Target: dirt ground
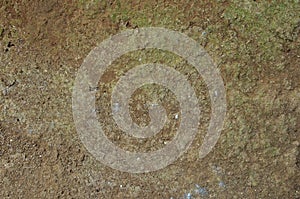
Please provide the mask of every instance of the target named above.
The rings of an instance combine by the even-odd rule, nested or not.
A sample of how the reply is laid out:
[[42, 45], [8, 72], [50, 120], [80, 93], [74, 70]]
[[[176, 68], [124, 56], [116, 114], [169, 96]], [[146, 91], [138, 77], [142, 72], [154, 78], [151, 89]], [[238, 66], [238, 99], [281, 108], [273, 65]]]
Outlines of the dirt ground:
[[[111, 1], [89, 0], [1, 0], [0, 5], [0, 176], [0, 198], [177, 198], [300, 198], [300, 36], [300, 4], [298, 0], [290, 1], [251, 1], [221, 0], [215, 1], [163, 0], [129, 1], [121, 0]], [[171, 140], [178, 125], [175, 120], [163, 129], [163, 134], [146, 141], [124, 136], [117, 128], [109, 112], [110, 103], [108, 97], [113, 87], [122, 74], [137, 64], [140, 58], [145, 62], [159, 62], [168, 64], [188, 76], [203, 104], [203, 115], [199, 133], [187, 152], [172, 164], [162, 170], [141, 174], [132, 174], [111, 169], [95, 159], [86, 149], [79, 138], [74, 125], [72, 114], [72, 89], [77, 71], [88, 53], [105, 39], [121, 31], [140, 27], [164, 27], [184, 33], [201, 44], [210, 55], [220, 70], [225, 83], [228, 107], [224, 128], [218, 142], [209, 155], [202, 159], [198, 158], [198, 150], [208, 125], [210, 109], [210, 102], [205, 85], [201, 77], [193, 68], [171, 53], [156, 50], [150, 51], [133, 52], [115, 61], [99, 84], [97, 107], [107, 110], [99, 114], [99, 121], [106, 126], [108, 137], [117, 145], [129, 151], [144, 151], [155, 150], [163, 146], [164, 141]], [[131, 110], [132, 116], [137, 123], [143, 124], [149, 122], [147, 110], [138, 107], [147, 101], [156, 98], [165, 106], [169, 116], [178, 112], [178, 104], [170, 92], [159, 86], [148, 88], [139, 88], [132, 97]]]

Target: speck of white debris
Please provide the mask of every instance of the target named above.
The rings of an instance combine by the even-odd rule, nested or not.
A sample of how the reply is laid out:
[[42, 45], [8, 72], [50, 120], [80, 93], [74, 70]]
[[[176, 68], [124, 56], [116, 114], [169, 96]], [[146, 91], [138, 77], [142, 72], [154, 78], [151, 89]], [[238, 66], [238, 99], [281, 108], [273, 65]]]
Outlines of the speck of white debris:
[[114, 103], [112, 108], [113, 112], [118, 112], [120, 108], [120, 104], [118, 103]]
[[179, 115], [177, 114], [175, 114], [175, 119], [178, 119]]
[[108, 181], [107, 184], [110, 186], [114, 185], [112, 183]]
[[138, 59], [141, 63], [142, 59], [141, 58]]
[[124, 187], [122, 186], [124, 185], [120, 185], [120, 188]]
[[218, 96], [218, 92], [216, 91], [214, 91], [215, 96]]
[[192, 196], [191, 193], [187, 193], [186, 197], [187, 199], [191, 199]]

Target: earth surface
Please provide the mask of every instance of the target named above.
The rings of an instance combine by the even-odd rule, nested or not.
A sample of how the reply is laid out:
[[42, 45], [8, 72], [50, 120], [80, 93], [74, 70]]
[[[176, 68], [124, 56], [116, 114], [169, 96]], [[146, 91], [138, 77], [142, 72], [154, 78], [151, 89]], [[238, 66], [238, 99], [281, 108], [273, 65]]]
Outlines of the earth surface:
[[[300, 4], [298, 0], [290, 1], [238, 1], [234, 0], [202, 1], [178, 0], [174, 1], [162, 0], [151, 1], [99, 0], [29, 0], [1, 0], [0, 5], [0, 183], [0, 198], [185, 198], [300, 198], [300, 36]], [[189, 148], [183, 155], [170, 165], [158, 171], [137, 174], [118, 171], [107, 166], [96, 160], [85, 147], [79, 137], [74, 124], [72, 112], [72, 92], [77, 72], [89, 52], [106, 39], [115, 34], [128, 29], [136, 29], [143, 27], [162, 27], [181, 32], [192, 38], [202, 46], [214, 61], [219, 70], [225, 84], [227, 100], [227, 113], [221, 136], [212, 151], [204, 158], [199, 158], [199, 148], [206, 133], [210, 116], [211, 104], [205, 82], [192, 66], [173, 53], [157, 50], [142, 50], [129, 53], [114, 61], [99, 82], [96, 105], [98, 118], [111, 142], [125, 150], [148, 152], [162, 148], [176, 133], [180, 120], [176, 120], [180, 108], [174, 94], [164, 87], [157, 85], [150, 85], [138, 88], [132, 96], [130, 104], [130, 113], [134, 121], [140, 125], [147, 125], [150, 121], [148, 110], [144, 104], [154, 101], [163, 105], [170, 120], [159, 133], [150, 139], [138, 139], [122, 133], [112, 118], [110, 107], [110, 96], [114, 87], [122, 75], [135, 66], [142, 63], [161, 63], [169, 65], [186, 76], [194, 88], [202, 107], [202, 115], [199, 127], [199, 132]]]

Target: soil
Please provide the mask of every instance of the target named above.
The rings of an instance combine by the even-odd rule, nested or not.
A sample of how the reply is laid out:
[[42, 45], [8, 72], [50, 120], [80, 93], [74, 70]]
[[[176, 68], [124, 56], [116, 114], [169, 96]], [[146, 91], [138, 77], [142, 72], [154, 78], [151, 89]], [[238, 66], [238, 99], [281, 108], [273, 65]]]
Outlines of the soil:
[[[229, 0], [209, 1], [165, 0], [149, 1], [51, 0], [1, 0], [0, 5], [0, 186], [0, 198], [263, 198], [300, 198], [300, 36], [300, 1], [241, 1]], [[227, 115], [222, 133], [215, 147], [205, 158], [199, 159], [198, 151], [208, 125], [210, 113], [210, 102], [207, 89], [200, 75], [189, 65], [172, 53], [155, 50], [132, 52], [116, 60], [102, 78], [97, 93], [97, 107], [105, 111], [98, 113], [100, 123], [105, 125], [106, 133], [113, 143], [129, 151], [151, 151], [159, 149], [174, 136], [179, 123], [174, 119], [163, 128], [162, 133], [148, 140], [139, 140], [123, 134], [116, 126], [110, 113], [110, 104], [109, 97], [113, 87], [121, 76], [141, 60], [145, 63], [156, 62], [168, 64], [187, 76], [202, 103], [202, 118], [199, 132], [188, 151], [168, 167], [154, 172], [135, 174], [118, 171], [104, 165], [93, 157], [83, 145], [76, 131], [72, 114], [72, 90], [77, 71], [90, 51], [108, 37], [126, 29], [134, 29], [140, 27], [164, 27], [181, 32], [194, 39], [206, 49], [218, 67], [225, 83], [227, 99]], [[149, 101], [157, 100], [165, 107], [170, 118], [179, 111], [178, 103], [171, 92], [157, 85], [137, 89], [131, 100], [131, 116], [136, 123], [146, 125], [149, 121], [148, 110], [142, 106]]]

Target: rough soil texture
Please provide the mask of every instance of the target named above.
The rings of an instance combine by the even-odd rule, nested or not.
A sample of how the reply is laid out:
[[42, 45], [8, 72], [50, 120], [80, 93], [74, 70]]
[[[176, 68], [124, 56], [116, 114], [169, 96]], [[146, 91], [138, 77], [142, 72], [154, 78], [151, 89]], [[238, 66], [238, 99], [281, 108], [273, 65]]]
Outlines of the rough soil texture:
[[[184, 0], [172, 1], [150, 1], [48, 0], [1, 0], [0, 5], [0, 177], [0, 198], [300, 198], [300, 36], [300, 8], [299, 1], [237, 1], [233, 0], [205, 1], [188, 1]], [[105, 124], [108, 137], [117, 145], [129, 151], [144, 151], [155, 150], [163, 146], [165, 141], [171, 140], [178, 125], [174, 120], [163, 129], [162, 135], [149, 140], [139, 140], [124, 136], [117, 128], [109, 112], [110, 102], [108, 96], [120, 76], [139, 62], [156, 62], [168, 64], [188, 76], [203, 104], [203, 120], [199, 129], [199, 133], [187, 152], [171, 165], [161, 170], [144, 174], [133, 174], [120, 172], [105, 166], [99, 162], [85, 149], [77, 134], [72, 117], [72, 89], [76, 73], [87, 54], [106, 38], [123, 30], [150, 26], [163, 27], [182, 32], [199, 42], [211, 56], [220, 70], [226, 87], [228, 107], [228, 111], [223, 131], [217, 144], [209, 155], [202, 159], [198, 159], [198, 150], [204, 136], [209, 118], [210, 104], [206, 88], [200, 75], [190, 66], [171, 53], [158, 51], [148, 51], [134, 52], [124, 56], [114, 62], [99, 84], [97, 106], [106, 111], [99, 113], [99, 122]], [[141, 106], [150, 100], [158, 100], [165, 106], [170, 118], [179, 111], [178, 104], [171, 92], [159, 86], [139, 88], [132, 97], [131, 110], [132, 116], [137, 123], [146, 125], [149, 120], [147, 110]]]

